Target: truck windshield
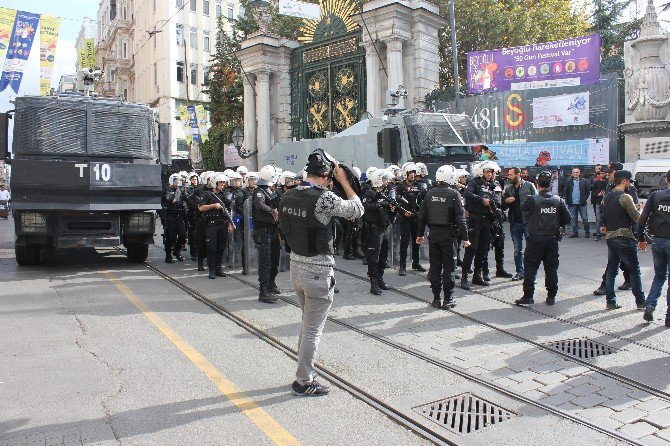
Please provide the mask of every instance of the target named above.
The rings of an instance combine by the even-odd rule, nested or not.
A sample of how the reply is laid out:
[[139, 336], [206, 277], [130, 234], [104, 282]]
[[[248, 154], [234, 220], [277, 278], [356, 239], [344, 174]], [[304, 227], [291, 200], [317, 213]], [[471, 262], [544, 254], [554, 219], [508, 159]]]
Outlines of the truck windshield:
[[468, 117], [464, 115], [454, 115], [422, 113], [403, 117], [407, 128], [411, 151], [413, 155], [433, 156], [474, 156], [474, 151], [472, 146], [486, 143]]

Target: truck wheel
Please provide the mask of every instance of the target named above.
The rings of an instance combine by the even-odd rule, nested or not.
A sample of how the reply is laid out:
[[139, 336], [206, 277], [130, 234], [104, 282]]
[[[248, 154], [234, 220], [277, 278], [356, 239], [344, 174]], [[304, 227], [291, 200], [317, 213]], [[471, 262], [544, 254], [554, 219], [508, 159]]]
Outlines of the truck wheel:
[[40, 259], [40, 245], [28, 245], [24, 246], [20, 245], [15, 245], [15, 254], [17, 263], [22, 266], [29, 266], [38, 264]]
[[127, 245], [127, 257], [130, 261], [137, 262], [143, 262], [147, 259], [148, 255], [149, 245], [140, 243], [131, 243]]

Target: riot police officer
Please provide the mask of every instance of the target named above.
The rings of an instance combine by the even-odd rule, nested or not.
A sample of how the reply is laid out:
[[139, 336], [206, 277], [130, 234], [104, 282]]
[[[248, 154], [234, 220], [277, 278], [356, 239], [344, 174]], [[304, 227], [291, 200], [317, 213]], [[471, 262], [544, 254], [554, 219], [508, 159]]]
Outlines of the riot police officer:
[[[666, 189], [653, 192], [648, 199], [638, 221], [637, 232], [639, 242], [638, 247], [646, 251], [645, 227], [648, 222], [648, 233], [653, 236], [652, 249], [655, 275], [645, 303], [644, 321], [653, 322], [653, 314], [667, 277], [668, 270], [670, 266], [670, 170], [665, 176]], [[670, 291], [666, 296], [668, 303], [665, 321], [665, 326], [670, 328]]]
[[418, 169], [414, 163], [408, 162], [403, 165], [402, 170], [403, 181], [396, 185], [395, 191], [401, 208], [399, 213], [400, 233], [399, 275], [406, 276], [406, 264], [408, 248], [411, 242], [412, 248], [412, 269], [423, 272], [427, 270], [419, 263], [419, 246], [416, 242], [418, 228], [417, 217], [420, 201], [419, 197], [421, 190], [418, 183], [414, 180]]
[[189, 185], [185, 187], [185, 192], [187, 207], [186, 217], [187, 233], [187, 237], [189, 248], [189, 252], [191, 261], [197, 260], [197, 248], [198, 250], [197, 240], [195, 236], [198, 214], [197, 205], [191, 198], [198, 187], [199, 177], [197, 173], [192, 172], [188, 175], [189, 181]]
[[281, 293], [275, 282], [278, 271], [280, 252], [280, 236], [278, 224], [279, 220], [278, 211], [279, 204], [277, 195], [273, 188], [279, 176], [274, 166], [268, 165], [260, 169], [258, 184], [253, 199], [253, 215], [254, 229], [253, 238], [258, 251], [258, 277], [260, 288], [259, 301], [267, 303], [275, 303], [278, 299], [275, 295]]
[[514, 302], [518, 305], [528, 305], [534, 303], [533, 297], [537, 272], [541, 262], [544, 266], [545, 276], [545, 284], [548, 294], [546, 300], [547, 305], [554, 305], [558, 289], [559, 242], [562, 235], [563, 227], [571, 221], [570, 213], [563, 199], [551, 193], [552, 172], [544, 171], [537, 176], [539, 195], [529, 196], [522, 205], [523, 219], [528, 222], [528, 238], [524, 255], [523, 297]]
[[489, 283], [483, 280], [482, 271], [490, 246], [491, 233], [490, 229], [492, 219], [495, 215], [495, 206], [490, 191], [490, 184], [493, 179], [494, 172], [497, 165], [491, 161], [483, 161], [472, 166], [472, 176], [467, 186], [462, 192], [465, 202], [465, 208], [468, 212], [467, 222], [468, 230], [468, 238], [471, 244], [465, 251], [462, 264], [461, 289], [470, 290], [469, 273], [474, 261], [472, 284], [489, 287]]
[[[448, 187], [448, 185], [455, 186], [458, 182], [458, 172], [451, 166], [446, 165], [439, 168], [436, 173], [436, 186], [428, 191], [421, 205], [418, 217], [418, 233], [416, 242], [421, 245], [424, 241], [424, 229], [427, 224], [429, 228], [430, 255], [429, 278], [433, 295], [432, 307], [447, 309], [456, 305], [453, 297], [455, 262], [454, 250], [456, 233], [460, 235], [465, 247], [469, 246], [467, 226], [460, 194], [455, 190]], [[440, 303], [442, 290], [444, 294], [444, 302]]]
[[183, 187], [181, 185], [181, 176], [178, 174], [172, 174], [169, 179], [169, 185], [165, 197], [165, 220], [166, 226], [165, 231], [166, 235], [165, 240], [165, 251], [166, 255], [165, 260], [166, 263], [173, 263], [173, 254], [178, 261], [183, 261], [183, 257], [181, 251], [185, 244], [186, 234], [186, 198]]
[[[495, 276], [499, 278], [511, 278], [514, 276], [505, 270], [504, 265], [504, 254], [505, 236], [503, 228], [503, 224], [505, 220], [504, 213], [502, 209], [503, 203], [503, 189], [501, 183], [496, 177], [500, 172], [500, 168], [496, 163], [490, 162], [494, 169], [493, 180], [488, 184], [489, 190], [488, 194], [492, 197], [495, 204], [491, 217], [491, 244], [494, 251], [494, 256], [496, 264], [496, 272]], [[483, 279], [489, 283], [490, 277], [487, 257], [482, 269]]]
[[369, 277], [371, 285], [370, 292], [375, 295], [381, 295], [383, 290], [390, 290], [383, 279], [384, 269], [388, 256], [389, 239], [387, 229], [394, 219], [396, 208], [385, 194], [390, 174], [386, 170], [378, 169], [370, 174], [370, 188], [366, 189], [362, 199], [367, 231], [367, 244], [366, 257]]
[[214, 187], [213, 191], [205, 191], [202, 200], [202, 204], [199, 204], [198, 209], [202, 213], [205, 229], [205, 237], [207, 253], [207, 259], [209, 271], [209, 278], [212, 279], [225, 276], [222, 269], [223, 253], [228, 233], [232, 233], [234, 229], [230, 216], [226, 208], [228, 204], [224, 202], [223, 191], [228, 181], [227, 176], [219, 172], [211, 181]]

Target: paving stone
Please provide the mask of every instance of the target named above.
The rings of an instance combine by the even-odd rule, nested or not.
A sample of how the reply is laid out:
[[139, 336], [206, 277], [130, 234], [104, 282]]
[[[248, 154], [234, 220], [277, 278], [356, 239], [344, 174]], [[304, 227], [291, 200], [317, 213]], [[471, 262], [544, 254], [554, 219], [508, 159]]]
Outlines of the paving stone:
[[651, 435], [640, 438], [640, 442], [646, 446], [666, 446], [668, 445], [668, 441], [660, 438], [654, 435]]
[[579, 406], [586, 408], [591, 408], [600, 405], [607, 400], [605, 397], [595, 394], [588, 394], [590, 395], [583, 396], [572, 400], [573, 403]]
[[670, 428], [666, 428], [666, 429], [659, 430], [655, 435], [661, 438], [670, 442]]
[[653, 398], [642, 402], [636, 405], [635, 407], [642, 410], [649, 412], [654, 412], [670, 407], [670, 402], [664, 401], [659, 398], [655, 397]]
[[654, 398], [654, 396], [644, 391], [640, 390], [636, 390], [626, 394], [632, 398], [637, 399], [641, 401], [645, 401]]
[[606, 397], [610, 399], [615, 399], [621, 397], [626, 392], [619, 386], [609, 386], [611, 387], [606, 387], [597, 391], [598, 394]]
[[555, 383], [538, 388], [538, 390], [549, 395], [554, 395], [564, 393], [570, 390], [574, 387], [566, 383]]
[[597, 392], [600, 388], [596, 386], [589, 384], [583, 384], [572, 389], [568, 390], [568, 392], [578, 396], [584, 396], [593, 393]]
[[516, 374], [517, 372], [505, 367], [497, 369], [491, 371], [491, 375], [498, 377], [507, 377]]
[[531, 381], [525, 381], [517, 384], [516, 386], [512, 387], [512, 391], [513, 390], [520, 393], [525, 393], [529, 391], [537, 389], [537, 388], [542, 386], [543, 385], [535, 381], [529, 380]]
[[576, 387], [580, 386], [584, 384], [594, 384], [592, 377], [593, 373], [589, 372], [590, 373], [583, 374], [570, 379], [569, 383], [573, 386]]
[[537, 390], [530, 390], [532, 391], [525, 392], [523, 395], [528, 398], [530, 398], [534, 400], [539, 400], [547, 396], [547, 395]]
[[572, 400], [575, 396], [571, 394], [567, 393], [559, 393], [559, 394], [548, 396], [542, 399], [542, 403], [557, 407], [563, 404]]
[[628, 408], [611, 416], [614, 419], [620, 421], [624, 423], [633, 423], [633, 422], [643, 418], [648, 415], [648, 413], [634, 408]]
[[564, 403], [556, 407], [569, 412], [577, 412], [583, 409], [582, 407], [573, 404], [569, 402]]
[[517, 385], [519, 383], [506, 377], [502, 377], [494, 380], [494, 383], [500, 386], [509, 388]]
[[564, 367], [563, 364], [558, 363], [554, 362], [550, 362], [552, 363], [541, 364], [531, 367], [530, 370], [539, 373], [548, 373], [563, 370]]
[[533, 379], [538, 382], [543, 383], [541, 384], [547, 385], [561, 382], [567, 379], [566, 375], [556, 372], [552, 372], [548, 373], [544, 373], [537, 376]]
[[476, 366], [474, 367], [468, 368], [467, 371], [475, 375], [479, 375], [488, 374], [489, 372], [490, 371], [486, 369], [481, 367]]
[[518, 382], [523, 382], [531, 380], [538, 376], [538, 374], [529, 370], [526, 370], [509, 376], [507, 377]]
[[670, 427], [670, 410], [664, 410], [652, 413], [643, 419], [645, 421], [661, 429], [665, 428]]
[[638, 400], [632, 399], [626, 396], [620, 396], [617, 398], [611, 399], [607, 401], [602, 404], [605, 408], [606, 407], [610, 408], [616, 411], [623, 411], [623, 410], [633, 406], [639, 402]]
[[587, 408], [579, 412], [578, 415], [588, 419], [593, 420], [600, 421], [601, 419], [608, 418], [615, 413], [612, 409], [607, 408], [603, 407], [594, 407], [592, 408]]
[[656, 432], [657, 428], [647, 423], [643, 422], [635, 422], [637, 423], [626, 424], [620, 427], [618, 431], [634, 438], [641, 438], [647, 436]]

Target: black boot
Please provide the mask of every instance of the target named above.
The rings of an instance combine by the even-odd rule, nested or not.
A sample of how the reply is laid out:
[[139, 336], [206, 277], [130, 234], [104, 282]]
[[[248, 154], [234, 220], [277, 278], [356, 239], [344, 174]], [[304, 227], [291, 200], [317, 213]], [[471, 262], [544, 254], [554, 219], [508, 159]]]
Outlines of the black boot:
[[400, 265], [399, 270], [399, 276], [406, 276], [406, 266], [404, 265]]
[[174, 263], [174, 261], [170, 252], [166, 252], [165, 263]]
[[488, 282], [486, 282], [478, 272], [475, 272], [472, 279], [472, 284], [475, 285], [485, 286], [486, 287], [490, 285]]
[[417, 263], [412, 265], [412, 269], [421, 272], [425, 272], [426, 270], [421, 264]]
[[[488, 269], [484, 269], [482, 272], [482, 277], [481, 275], [482, 280], [486, 282], [490, 282], [491, 278], [490, 279], [490, 274]], [[473, 277], [473, 284], [475, 280], [475, 277], [478, 277], [478, 274], [475, 273]]]
[[214, 269], [212, 268], [210, 268], [209, 271], [209, 279], [214, 279], [216, 278], [216, 274]]
[[468, 279], [468, 275], [464, 272], [463, 271], [460, 282], [460, 287], [464, 290], [468, 291], [471, 287], [470, 283]]
[[604, 283], [600, 283], [602, 284], [595, 290], [593, 292], [594, 295], [601, 296], [606, 295], [606, 289]]
[[221, 266], [220, 266], [216, 268], [215, 271], [216, 276], [221, 277], [226, 277], [226, 275], [223, 271]]
[[275, 282], [270, 282], [268, 285], [267, 289], [270, 294], [276, 295], [281, 294], [281, 291], [277, 286]]
[[534, 304], [534, 301], [532, 296], [528, 297], [528, 296], [524, 294], [524, 296], [520, 299], [516, 300], [515, 303], [517, 305], [527, 305]]
[[456, 306], [456, 303], [454, 298], [452, 294], [445, 294], [444, 299], [444, 301], [442, 305], [442, 309], [450, 309]]
[[376, 278], [370, 278], [371, 287], [370, 289], [370, 293], [376, 295], [381, 295], [382, 291], [379, 286], [378, 281]]
[[204, 264], [204, 262], [202, 258], [198, 258], [198, 263], [197, 270], [200, 271], [205, 271]]
[[556, 298], [556, 294], [554, 293], [549, 293], [546, 299], [546, 304], [551, 306], [555, 305]]
[[431, 305], [433, 308], [440, 309], [441, 307], [441, 300], [439, 296], [438, 297], [434, 297], [434, 299]]
[[260, 302], [269, 303], [273, 303], [277, 302], [278, 298], [274, 295], [269, 292], [268, 289], [267, 285], [261, 285], [260, 287], [259, 296], [259, 300]]
[[505, 270], [504, 267], [503, 267], [496, 269], [496, 277], [505, 278], [512, 278], [513, 276], [514, 275], [510, 273]]
[[377, 281], [378, 285], [381, 290], [391, 290], [391, 287], [388, 286], [383, 279], [384, 278], [379, 278]]
[[180, 262], [184, 261], [184, 257], [182, 255], [180, 251], [175, 251], [174, 253], [174, 257]]

